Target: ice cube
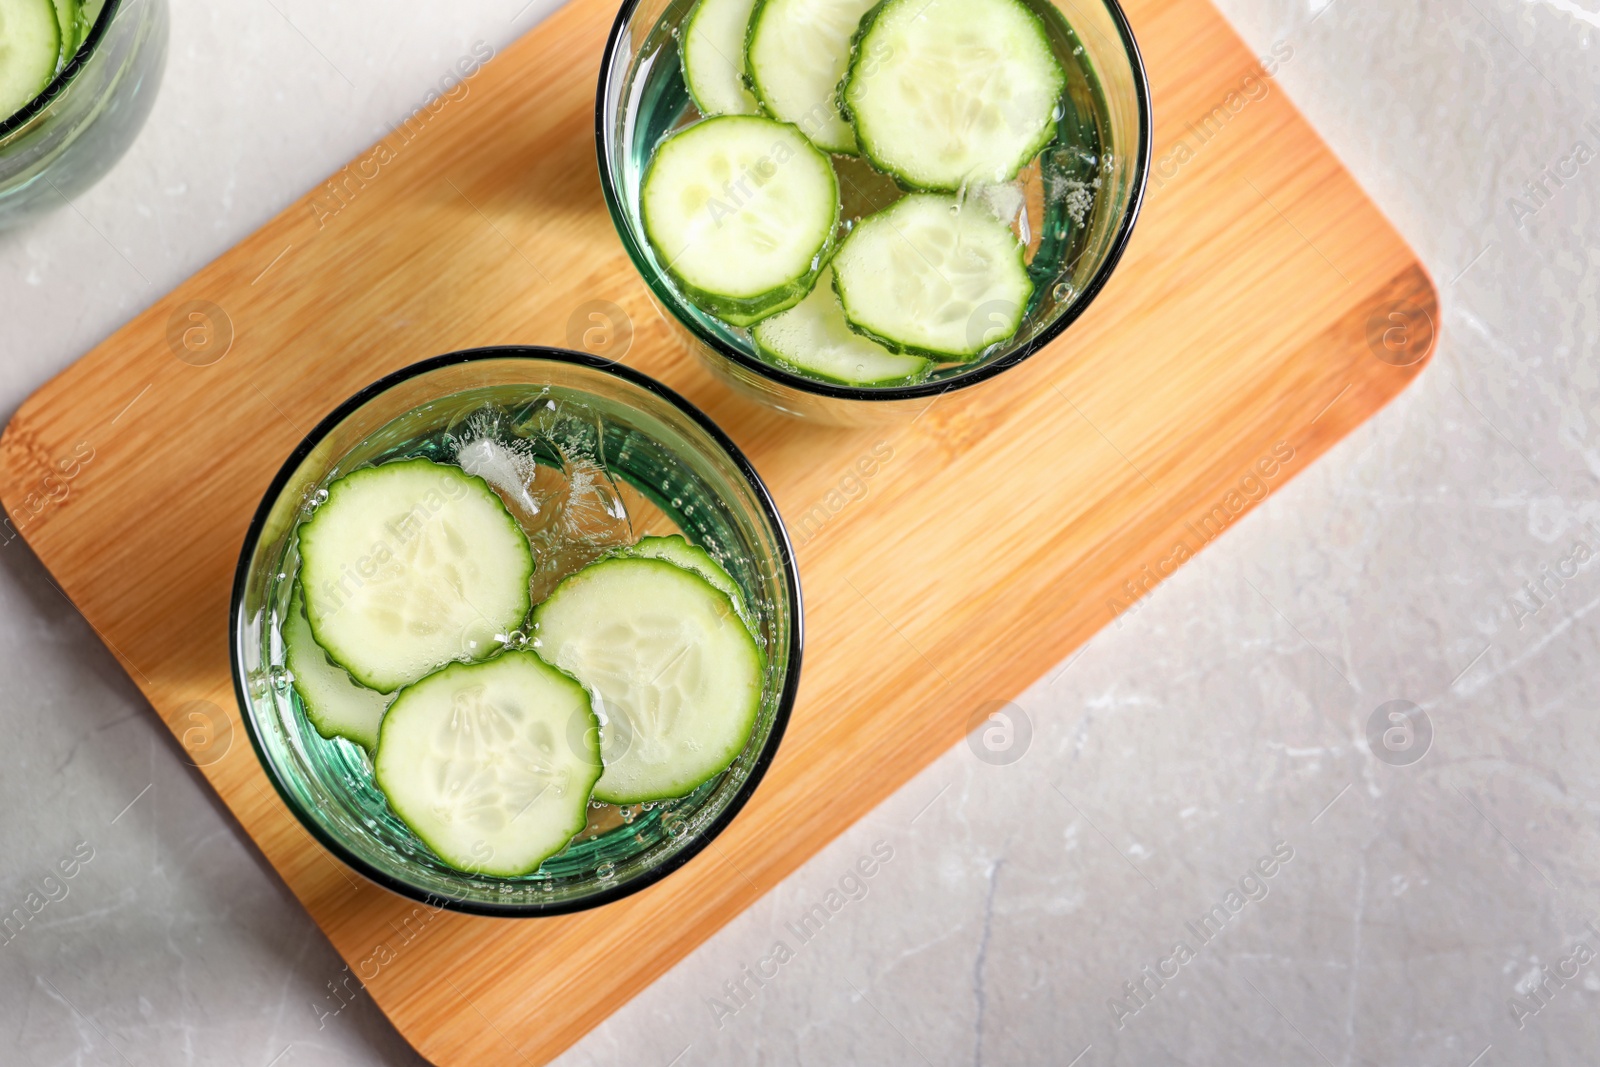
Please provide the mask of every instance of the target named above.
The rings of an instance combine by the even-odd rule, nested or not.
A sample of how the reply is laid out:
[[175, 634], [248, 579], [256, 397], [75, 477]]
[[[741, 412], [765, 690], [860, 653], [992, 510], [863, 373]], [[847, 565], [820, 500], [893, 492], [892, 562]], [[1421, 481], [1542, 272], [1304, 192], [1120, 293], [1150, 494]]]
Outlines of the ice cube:
[[541, 510], [540, 504], [530, 492], [529, 486], [532, 481], [536, 464], [532, 457], [488, 436], [467, 441], [457, 451], [457, 462], [466, 473], [481, 477], [502, 496], [513, 509], [521, 512], [528, 518], [538, 515]]

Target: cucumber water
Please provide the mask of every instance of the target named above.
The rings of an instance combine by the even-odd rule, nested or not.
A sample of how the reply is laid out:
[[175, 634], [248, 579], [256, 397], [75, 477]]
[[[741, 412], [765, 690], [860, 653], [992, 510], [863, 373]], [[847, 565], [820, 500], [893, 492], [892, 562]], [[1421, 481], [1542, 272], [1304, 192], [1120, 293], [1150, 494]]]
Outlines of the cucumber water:
[[[1067, 278], [1088, 249], [1103, 181], [1116, 164], [1103, 151], [1112, 122], [1102, 87], [1066, 14], [1047, 0], [886, 0], [874, 6], [835, 0], [756, 0], [750, 11], [743, 58], [728, 55], [728, 43], [742, 7], [702, 0], [695, 19], [711, 18], [727, 62], [714, 68], [722, 88], [715, 110], [749, 108], [733, 87], [748, 89], [766, 118], [791, 125], [829, 156], [839, 194], [839, 223], [830, 243], [821, 246], [819, 269], [797, 273], [791, 262], [784, 296], [724, 314], [715, 294], [687, 282], [673, 265], [689, 243], [663, 241], [642, 225], [651, 252], [681, 296], [708, 314], [697, 326], [752, 357], [815, 381], [877, 389], [943, 379], [1025, 337], [1034, 312], [1054, 315], [1079, 297]], [[990, 254], [996, 273], [935, 284], [908, 254], [869, 256], [889, 273], [867, 285], [860, 277], [838, 307], [814, 292], [817, 278], [841, 279], [836, 263], [853, 233], [909, 196], [928, 192], [950, 196], [954, 210], [975, 226], [991, 215], [1008, 232], [1024, 277]], [[665, 196], [650, 207], [649, 175], [662, 147], [676, 142], [711, 114], [695, 104], [707, 69], [701, 31], [685, 34], [674, 7], [642, 42], [635, 80], [624, 96], [624, 128], [632, 129], [622, 172], [644, 177], [645, 190], [633, 207], [662, 222]], [[706, 259], [732, 276], [762, 273], [765, 245], [720, 247]], [[738, 175], [701, 170], [709, 188], [730, 192]], [[803, 213], [772, 205], [773, 217], [799, 227]], [[681, 176], [670, 193], [691, 184]], [[909, 321], [932, 314], [939, 322]]]
[[393, 446], [311, 492], [280, 578], [291, 591], [276, 625], [284, 695], [304, 721], [302, 744], [381, 795], [387, 811], [442, 863], [463, 872], [505, 879], [548, 879], [671, 832], [668, 814], [692, 811], [748, 746], [761, 706], [767, 668], [755, 616], [753, 563], [717, 548], [727, 542], [696, 482], [578, 400], [544, 394], [517, 402], [469, 405], [443, 430], [411, 436], [396, 432]]
[[8, 118], [36, 98], [49, 84], [62, 65], [63, 39], [61, 24], [53, 0], [0, 0], [0, 119]]
[[88, 37], [104, 6], [104, 0], [0, 0], [0, 121], [5, 120], [34, 101], [73, 60]]

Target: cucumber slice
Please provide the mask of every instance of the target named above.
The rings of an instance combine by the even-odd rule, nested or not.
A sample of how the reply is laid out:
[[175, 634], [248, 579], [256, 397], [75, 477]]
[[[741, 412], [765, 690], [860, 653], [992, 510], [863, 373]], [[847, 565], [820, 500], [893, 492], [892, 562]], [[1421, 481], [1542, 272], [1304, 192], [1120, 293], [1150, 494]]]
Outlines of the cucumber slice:
[[850, 385], [883, 385], [917, 381], [928, 372], [929, 361], [919, 356], [894, 353], [849, 327], [832, 282], [832, 268], [826, 269], [811, 293], [797, 306], [760, 322], [751, 331], [758, 350], [768, 359], [795, 367], [815, 377]]
[[833, 262], [834, 284], [850, 326], [894, 351], [959, 361], [970, 360], [990, 346], [1015, 334], [1034, 288], [1023, 263], [1023, 248], [1007, 225], [978, 200], [938, 194], [912, 194], [862, 221], [843, 242]]
[[691, 300], [731, 324], [743, 327], [797, 303], [809, 292], [832, 247], [839, 211], [838, 185], [830, 161], [792, 126], [755, 116], [720, 116], [691, 125], [665, 139], [656, 149], [642, 183], [641, 205], [646, 237]]
[[[722, 566], [704, 549], [689, 542], [682, 535], [645, 537], [625, 550], [624, 554], [664, 561], [696, 574], [729, 597], [741, 618], [748, 621], [749, 615], [742, 590]], [[824, 283], [819, 280], [818, 289]]]
[[57, 72], [61, 56], [61, 32], [52, 0], [0, 0], [0, 121], [10, 117], [36, 98], [49, 84]]
[[90, 32], [98, 21], [103, 10], [106, 0], [79, 0], [78, 27], [77, 37], [79, 46], [87, 40]]
[[302, 591], [296, 582], [281, 630], [285, 651], [285, 664], [293, 679], [293, 685], [308, 719], [324, 738], [341, 737], [357, 743], [370, 752], [376, 749], [381, 721], [390, 700], [388, 696], [358, 684], [341, 668], [331, 662], [322, 648], [316, 643], [304, 611]]
[[1019, 0], [884, 0], [861, 25], [841, 94], [861, 149], [872, 163], [913, 189], [954, 190], [968, 183], [1009, 181], [1055, 136], [1055, 114], [1065, 86], [1065, 74], [1052, 51], [1041, 18]]
[[498, 648], [504, 635], [520, 626], [529, 609], [529, 584], [534, 565], [529, 542], [502, 501], [483, 479], [425, 459], [410, 459], [358, 470], [332, 483], [326, 500], [301, 528], [302, 581], [308, 618], [317, 643], [362, 685], [387, 693], [418, 679], [453, 659], [481, 658]]
[[682, 67], [687, 88], [697, 108], [706, 116], [729, 114], [751, 115], [759, 113], [759, 105], [744, 81], [744, 44], [754, 0], [698, 0], [685, 22], [683, 29]]
[[546, 659], [579, 679], [593, 696], [599, 717], [604, 772], [593, 790], [597, 799], [621, 805], [683, 796], [724, 770], [746, 746], [762, 699], [763, 660], [759, 649], [726, 595], [693, 572], [656, 559], [617, 557], [598, 562], [569, 577], [534, 612], [539, 650]]
[[53, 0], [59, 31], [59, 58], [58, 69], [71, 61], [84, 38], [80, 25], [81, 7], [79, 0]]
[[547, 858], [561, 851], [584, 828], [590, 791], [601, 773], [597, 721], [584, 688], [528, 651], [512, 651], [482, 663], [450, 665], [403, 690], [384, 717], [373, 774], [395, 814], [445, 863], [464, 871], [508, 878], [532, 873]]
[[827, 151], [854, 155], [858, 148], [849, 122], [840, 115], [836, 91], [851, 59], [851, 42], [864, 14], [873, 7], [873, 0], [760, 0], [751, 16], [745, 61], [755, 93], [767, 114], [798, 126], [815, 144]]

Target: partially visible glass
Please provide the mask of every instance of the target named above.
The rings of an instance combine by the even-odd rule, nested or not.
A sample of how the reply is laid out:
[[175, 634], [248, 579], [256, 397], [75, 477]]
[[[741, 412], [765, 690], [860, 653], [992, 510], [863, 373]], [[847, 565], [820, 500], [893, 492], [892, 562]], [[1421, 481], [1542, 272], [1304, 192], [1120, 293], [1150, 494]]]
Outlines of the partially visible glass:
[[[596, 133], [602, 189], [622, 242], [678, 340], [733, 388], [789, 414], [847, 426], [893, 419], [923, 411], [933, 397], [982, 382], [1021, 362], [1061, 335], [1101, 291], [1126, 247], [1142, 203], [1151, 153], [1153, 120], [1145, 68], [1129, 25], [1116, 0], [1023, 0], [1041, 16], [1053, 50], [1069, 76], [1057, 121], [1058, 137], [1021, 176], [1033, 297], [1018, 332], [969, 363], [943, 365], [919, 383], [869, 387], [832, 384], [782, 368], [757, 356], [747, 331], [728, 326], [682, 296], [645, 238], [639, 204], [640, 182], [655, 146], [668, 132], [700, 119], [683, 81], [678, 48], [680, 27], [695, 0], [625, 0], [613, 27], [602, 62], [596, 110]], [[855, 159], [836, 159], [845, 181], [844, 218], [877, 211], [902, 194], [891, 181]], [[980, 306], [969, 329], [977, 339], [993, 324]]]
[[109, 0], [77, 54], [34, 101], [0, 123], [0, 229], [14, 226], [52, 209], [93, 185], [122, 157], [147, 118], [157, 92], [167, 53], [168, 12], [165, 0]]
[[[734, 445], [694, 407], [650, 378], [595, 357], [555, 349], [506, 347], [454, 353], [414, 365], [366, 388], [327, 417], [288, 458], [269, 487], [245, 540], [236, 576], [231, 613], [232, 664], [244, 723], [267, 775], [306, 830], [345, 862], [382, 886], [432, 905], [492, 916], [537, 916], [593, 907], [636, 891], [681, 866], [725, 828], [755, 789], [777, 749], [797, 691], [802, 645], [802, 613], [797, 571], [783, 523], [762, 482]], [[497, 424], [531, 441], [554, 435], [565, 443], [561, 455], [589, 455], [627, 497], [626, 512], [648, 518], [650, 534], [681, 533], [716, 557], [745, 594], [755, 637], [766, 655], [762, 703], [750, 741], [730, 767], [683, 798], [621, 808], [591, 800], [587, 828], [530, 876], [503, 878], [462, 872], [441, 862], [393, 813], [373, 780], [370, 757], [355, 743], [321, 737], [297, 704], [280, 634], [299, 564], [298, 523], [319, 503], [331, 481], [360, 466], [413, 455], [432, 458], [468, 433], [487, 408], [497, 412]], [[539, 461], [559, 465], [562, 456], [553, 454]]]

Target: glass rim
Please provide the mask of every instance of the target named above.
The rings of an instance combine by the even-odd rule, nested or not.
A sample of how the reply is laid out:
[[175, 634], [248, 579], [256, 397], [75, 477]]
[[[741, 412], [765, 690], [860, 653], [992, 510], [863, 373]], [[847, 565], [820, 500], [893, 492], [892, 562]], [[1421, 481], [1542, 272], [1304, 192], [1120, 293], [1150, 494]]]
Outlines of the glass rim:
[[[229, 651], [232, 680], [246, 734], [267, 778], [299, 824], [340, 861], [378, 886], [425, 905], [463, 913], [502, 918], [526, 918], [566, 914], [595, 908], [638, 892], [688, 864], [731, 824], [764, 778], [785, 733], [797, 695], [804, 642], [803, 608], [796, 560], [788, 532], [767, 487], [742, 451], [695, 405], [654, 378], [610, 360], [575, 351], [538, 345], [502, 345], [460, 350], [422, 360], [380, 378], [342, 402], [301, 439], [276, 472], [247, 528], [235, 574], [229, 609]], [[427, 892], [365, 861], [310, 816], [290, 793], [257, 731], [242, 668], [242, 613], [254, 555], [269, 516], [299, 464], [349, 415], [392, 388], [437, 369], [496, 359], [540, 361], [582, 366], [610, 375], [657, 396], [689, 418], [727, 454], [756, 498], [761, 512], [775, 534], [790, 604], [789, 656], [771, 728], [746, 778], [721, 812], [685, 847], [632, 879], [577, 900], [515, 903], [468, 900]]]
[[[1102, 261], [1070, 307], [1039, 334], [1008, 354], [938, 381], [875, 388], [820, 381], [781, 368], [705, 332], [671, 308], [673, 316], [702, 343], [739, 366], [782, 385], [830, 399], [888, 401], [935, 397], [985, 381], [1015, 366], [1053, 342], [1078, 320], [1100, 294], [1127, 248], [1145, 196], [1152, 152], [1154, 119], [1147, 73], [1135, 36], [1118, 0], [1093, 0], [1103, 4], [1114, 23], [1133, 76], [1139, 125], [1131, 195], [1122, 219]], [[644, 0], [623, 0], [610, 32], [602, 55], [595, 107], [596, 146], [602, 191], [615, 227], [634, 266], [638, 269], [643, 252], [626, 216], [607, 150], [606, 92], [617, 51], [632, 17]], [[646, 285], [655, 288], [655, 282], [645, 277]]]
[[55, 76], [37, 96], [12, 115], [0, 122], [0, 141], [25, 125], [50, 105], [71, 83], [96, 53], [109, 28], [111, 22], [121, 7], [122, 0], [106, 0], [89, 35], [70, 61]]

